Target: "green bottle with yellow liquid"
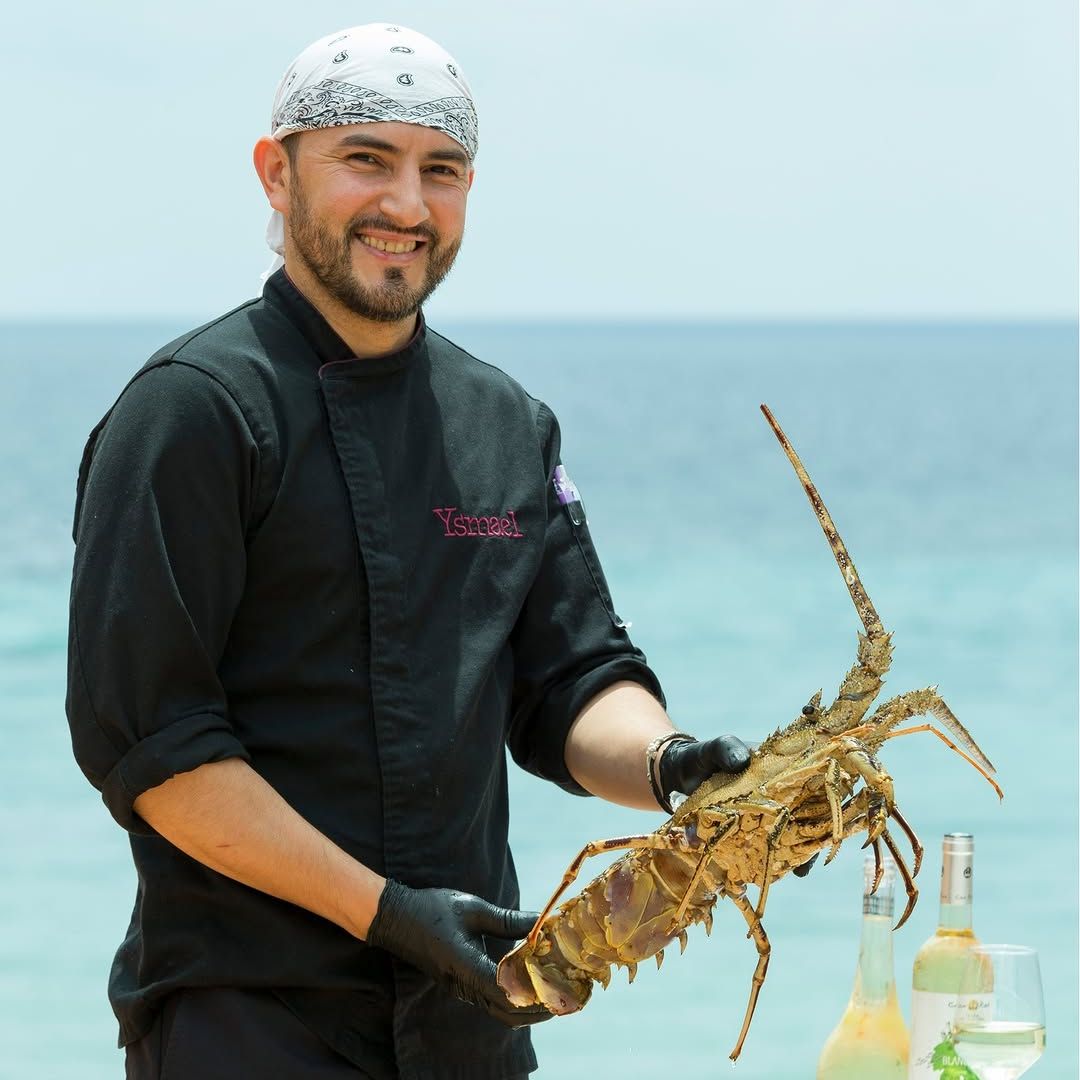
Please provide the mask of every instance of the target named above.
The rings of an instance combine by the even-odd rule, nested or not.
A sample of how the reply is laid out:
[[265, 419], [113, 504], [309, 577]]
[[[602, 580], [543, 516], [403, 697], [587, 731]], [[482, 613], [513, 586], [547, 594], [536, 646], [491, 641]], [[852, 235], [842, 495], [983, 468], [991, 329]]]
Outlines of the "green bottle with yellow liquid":
[[853, 991], [845, 1012], [825, 1043], [818, 1062], [817, 1080], [906, 1080], [909, 1048], [908, 1034], [897, 999], [893, 959], [892, 930], [894, 920], [896, 871], [891, 859], [885, 858], [883, 878], [876, 892], [871, 893], [875, 872], [874, 854], [869, 852], [864, 864], [863, 916], [859, 958]]

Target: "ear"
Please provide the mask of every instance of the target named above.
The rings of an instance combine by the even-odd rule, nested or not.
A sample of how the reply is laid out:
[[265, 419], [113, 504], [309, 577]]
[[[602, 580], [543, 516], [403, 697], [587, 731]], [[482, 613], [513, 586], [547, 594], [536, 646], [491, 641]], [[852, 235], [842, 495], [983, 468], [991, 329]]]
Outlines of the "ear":
[[469, 168], [468, 179], [467, 192], [471, 191], [472, 186], [475, 178], [475, 168]]
[[289, 162], [288, 155], [282, 143], [265, 135], [255, 145], [253, 152], [253, 160], [254, 166], [272, 208], [286, 214], [289, 207]]

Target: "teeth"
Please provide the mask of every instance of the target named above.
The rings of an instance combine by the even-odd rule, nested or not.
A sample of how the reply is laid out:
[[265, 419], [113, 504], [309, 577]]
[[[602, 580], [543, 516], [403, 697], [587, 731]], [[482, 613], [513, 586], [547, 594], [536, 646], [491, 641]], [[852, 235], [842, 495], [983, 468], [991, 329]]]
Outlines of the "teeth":
[[417, 245], [417, 241], [395, 242], [388, 242], [384, 240], [361, 234], [360, 239], [366, 245], [385, 252], [398, 254], [414, 251]]

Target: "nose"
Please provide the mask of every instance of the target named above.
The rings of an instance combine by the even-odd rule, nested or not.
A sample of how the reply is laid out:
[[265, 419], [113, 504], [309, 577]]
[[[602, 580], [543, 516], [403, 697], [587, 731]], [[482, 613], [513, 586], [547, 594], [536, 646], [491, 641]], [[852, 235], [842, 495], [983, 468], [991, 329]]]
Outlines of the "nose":
[[428, 219], [429, 213], [423, 194], [421, 174], [417, 170], [405, 169], [395, 171], [380, 200], [379, 206], [383, 214], [405, 229], [413, 228]]

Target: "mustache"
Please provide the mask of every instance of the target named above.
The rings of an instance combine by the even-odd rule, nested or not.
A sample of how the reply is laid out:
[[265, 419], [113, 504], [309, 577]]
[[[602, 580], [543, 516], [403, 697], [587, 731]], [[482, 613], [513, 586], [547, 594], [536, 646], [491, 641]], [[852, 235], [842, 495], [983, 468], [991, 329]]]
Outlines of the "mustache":
[[422, 239], [434, 245], [438, 243], [440, 238], [436, 229], [427, 223], [421, 223], [411, 229], [405, 230], [392, 221], [384, 217], [376, 216], [367, 216], [350, 222], [349, 231], [353, 234], [371, 230], [395, 234], [407, 239]]

